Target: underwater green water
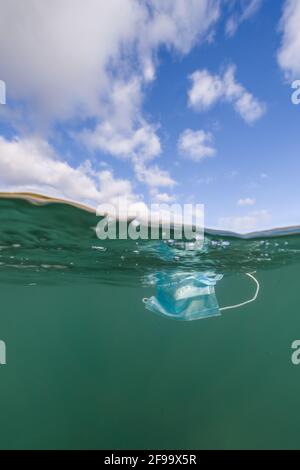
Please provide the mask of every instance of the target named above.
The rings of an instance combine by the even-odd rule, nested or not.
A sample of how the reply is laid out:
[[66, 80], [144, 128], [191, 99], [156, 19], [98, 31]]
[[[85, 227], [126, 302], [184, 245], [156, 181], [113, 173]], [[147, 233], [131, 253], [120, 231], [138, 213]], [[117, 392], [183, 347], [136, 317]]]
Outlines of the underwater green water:
[[[207, 234], [203, 250], [198, 253], [188, 253], [163, 242], [99, 241], [93, 229], [98, 220], [94, 215], [66, 205], [52, 204], [37, 207], [22, 200], [0, 200], [0, 339], [6, 341], [7, 365], [0, 365], [0, 449], [133, 449], [229, 449], [300, 448], [300, 414], [299, 409], [300, 367], [291, 363], [291, 343], [300, 337], [299, 281], [300, 253], [300, 236], [296, 233], [265, 238], [243, 239]], [[189, 322], [173, 320], [146, 310], [141, 298], [155, 295], [155, 286], [150, 282], [156, 272], [200, 272], [209, 269], [225, 275], [215, 288], [220, 306], [234, 304], [252, 296], [254, 287], [244, 274], [255, 270], [261, 289], [255, 302], [213, 318]]]

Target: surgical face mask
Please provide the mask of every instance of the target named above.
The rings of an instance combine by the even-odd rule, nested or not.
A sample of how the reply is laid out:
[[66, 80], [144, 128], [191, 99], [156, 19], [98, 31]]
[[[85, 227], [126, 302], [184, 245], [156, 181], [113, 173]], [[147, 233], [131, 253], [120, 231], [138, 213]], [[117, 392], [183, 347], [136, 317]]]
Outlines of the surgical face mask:
[[258, 282], [251, 273], [246, 274], [255, 281], [257, 288], [254, 297], [246, 301], [239, 304], [225, 307], [219, 307], [215, 291], [215, 284], [222, 279], [224, 275], [207, 272], [205, 273], [183, 273], [167, 274], [161, 273], [157, 275], [156, 291], [156, 296], [143, 299], [147, 309], [156, 313], [176, 319], [185, 321], [201, 319], [220, 315], [221, 311], [242, 306], [255, 300], [258, 294], [259, 288]]

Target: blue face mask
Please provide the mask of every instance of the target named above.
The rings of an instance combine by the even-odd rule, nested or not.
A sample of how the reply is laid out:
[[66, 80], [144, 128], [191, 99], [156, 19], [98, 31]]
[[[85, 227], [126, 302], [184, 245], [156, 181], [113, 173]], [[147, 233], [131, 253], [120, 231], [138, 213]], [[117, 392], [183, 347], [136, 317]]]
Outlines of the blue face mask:
[[216, 274], [208, 272], [206, 273], [177, 273], [169, 274], [159, 273], [156, 278], [157, 296], [143, 299], [147, 309], [153, 312], [176, 319], [184, 321], [201, 319], [220, 315], [222, 311], [237, 308], [243, 306], [256, 300], [260, 287], [256, 278], [250, 272], [245, 275], [253, 280], [256, 285], [256, 292], [252, 298], [241, 303], [220, 308], [215, 293], [215, 286], [217, 282], [223, 278], [223, 274]]
[[144, 300], [147, 309], [163, 315], [181, 320], [193, 320], [220, 315], [219, 307], [214, 288], [216, 282], [222, 279], [223, 275], [219, 275], [212, 273], [183, 273], [165, 274], [161, 273], [157, 275], [157, 290], [156, 297], [152, 297]]

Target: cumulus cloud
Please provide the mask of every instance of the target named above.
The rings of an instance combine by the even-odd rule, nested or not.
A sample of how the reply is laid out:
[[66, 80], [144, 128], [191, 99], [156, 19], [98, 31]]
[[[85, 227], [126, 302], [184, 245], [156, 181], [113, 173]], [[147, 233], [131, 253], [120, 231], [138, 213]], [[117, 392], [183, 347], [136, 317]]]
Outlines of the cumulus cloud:
[[159, 203], [166, 203], [166, 204], [174, 202], [176, 199], [177, 198], [173, 195], [165, 192], [162, 192], [164, 193], [158, 192], [156, 188], [152, 188], [151, 192], [150, 193], [152, 201], [152, 202]]
[[49, 2], [41, 2], [37, 0], [27, 0], [25, 5], [20, 5], [20, 0], [12, 0], [1, 3], [0, 29], [0, 43], [1, 71], [3, 78], [9, 85], [10, 98], [29, 102], [31, 111], [36, 117], [35, 124], [43, 117], [49, 119], [67, 119], [76, 116], [84, 117], [98, 115], [107, 99], [111, 83], [116, 78], [137, 72], [147, 81], [155, 77], [155, 53], [162, 44], [181, 52], [186, 54], [196, 42], [204, 38], [219, 16], [219, 0], [190, 0], [186, 2], [179, 0], [166, 0], [162, 2], [155, 0], [134, 1], [130, 0], [111, 0], [107, 2], [96, 0], [53, 0]]
[[222, 75], [213, 75], [206, 70], [198, 70], [191, 74], [190, 78], [192, 82], [192, 86], [188, 92], [188, 104], [195, 110], [201, 112], [206, 111], [219, 101], [227, 102], [232, 104], [236, 112], [243, 118], [246, 123], [250, 124], [261, 118], [266, 110], [266, 105], [258, 100], [235, 79], [236, 67], [230, 64]]
[[164, 42], [167, 46], [177, 49], [180, 53], [187, 53], [194, 45], [199, 40], [204, 39], [212, 25], [216, 22], [220, 15], [220, 0], [191, 0], [187, 1], [177, 0], [146, 0], [146, 3], [152, 11], [152, 19], [148, 33], [145, 37], [146, 42], [152, 45], [157, 45]]
[[300, 72], [300, 30], [299, 26], [300, 22], [300, 2], [297, 0], [286, 0], [285, 2], [283, 14], [280, 25], [283, 36], [281, 46], [278, 53], [278, 61], [280, 66], [285, 72], [288, 79], [291, 80], [295, 78], [299, 78]]
[[145, 12], [139, 7], [139, 3], [126, 0], [112, 0], [108, 2], [100, 2], [96, 0], [53, 0], [49, 2], [40, 2], [36, 0], [29, 0], [21, 6], [19, 0], [12, 0], [1, 5], [0, 28], [0, 49], [2, 73], [9, 86], [9, 93], [12, 98], [30, 102], [30, 109], [37, 113], [38, 117], [57, 118], [65, 119], [77, 115], [93, 115], [99, 111], [99, 95], [104, 92], [109, 82], [108, 68], [110, 61], [120, 57], [120, 47], [125, 43], [131, 43], [134, 39], [136, 28], [144, 19]]
[[0, 136], [0, 182], [2, 190], [17, 191], [28, 191], [41, 193], [51, 196], [64, 198], [82, 202], [94, 206], [103, 202], [109, 202], [113, 203], [120, 197], [127, 197], [131, 203], [139, 199], [133, 194], [131, 184], [127, 179], [115, 179], [111, 171], [105, 170], [97, 172], [93, 170], [89, 161], [74, 169], [68, 162], [61, 161], [48, 143], [39, 139], [16, 139], [9, 141]]
[[237, 216], [221, 217], [219, 220], [219, 229], [230, 230], [239, 233], [245, 233], [260, 229], [266, 229], [271, 220], [271, 213], [267, 210], [264, 209], [259, 211], [253, 211], [248, 214], [244, 216]]
[[141, 79], [135, 75], [127, 82], [118, 80], [112, 83], [109, 102], [102, 112], [102, 121], [93, 129], [83, 131], [76, 137], [89, 148], [96, 150], [100, 150], [115, 157], [128, 158], [138, 157], [144, 160], [149, 160], [156, 157], [161, 151], [161, 147], [160, 140], [156, 132], [157, 126], [149, 123], [144, 120], [140, 112], [142, 96], [141, 85]]
[[[10, 141], [0, 138], [0, 180], [2, 188], [27, 189], [89, 202], [102, 202], [106, 192], [108, 198], [114, 198], [123, 193], [135, 199], [130, 181], [115, 179], [111, 171], [107, 170], [100, 172], [87, 163], [75, 168], [60, 158], [43, 138], [27, 137], [33, 134], [46, 136], [50, 129], [55, 140], [56, 125], [68, 122], [81, 132], [76, 138], [89, 149], [132, 161], [136, 179], [151, 188], [164, 187], [172, 188], [176, 183], [168, 172], [150, 162], [162, 152], [158, 130], [160, 124], [151, 122], [143, 113], [143, 98], [149, 82], [155, 79], [159, 50], [162, 46], [181, 55], [188, 53], [195, 44], [210, 39], [213, 28], [220, 16], [221, 0], [140, 0], [111, 0], [107, 3], [96, 0], [54, 0], [50, 2], [9, 0], [1, 5], [0, 35], [1, 76], [8, 85], [9, 102], [14, 102], [14, 109], [9, 104], [0, 111], [7, 114], [11, 124], [16, 125], [21, 136], [19, 140]], [[255, 120], [258, 112], [255, 106], [255, 99], [244, 91], [232, 100], [238, 112], [250, 121]], [[214, 151], [208, 133], [201, 144], [198, 134], [198, 147], [191, 150], [191, 158], [198, 160]], [[208, 100], [208, 107], [215, 102], [214, 96]], [[162, 198], [167, 198], [167, 193], [156, 193]], [[88, 126], [82, 130], [88, 121]]]
[[95, 131], [86, 131], [82, 133], [80, 140], [86, 144], [90, 148], [97, 150], [101, 150], [105, 153], [118, 157], [126, 158], [139, 156], [141, 159], [148, 160], [153, 158], [160, 154], [161, 150], [161, 145], [159, 137], [156, 134], [154, 126], [145, 123], [136, 129], [131, 128], [131, 129], [121, 131], [114, 128], [111, 122], [105, 121], [97, 126]]
[[148, 0], [139, 4], [145, 14], [136, 31], [136, 46], [134, 50], [138, 50], [137, 62], [142, 70], [126, 79], [113, 79], [110, 85], [109, 99], [102, 110], [100, 123], [94, 129], [83, 132], [80, 138], [89, 148], [97, 149], [117, 157], [128, 157], [144, 161], [153, 159], [161, 153], [161, 144], [157, 131], [158, 125], [149, 123], [143, 116], [141, 112], [143, 97], [143, 89], [146, 83], [155, 78], [155, 57], [158, 47], [162, 44], [183, 54], [187, 53], [197, 41], [204, 39], [206, 34], [218, 18], [220, 13], [219, 0], [192, 0], [185, 2], [178, 0], [167, 0], [163, 2], [155, 0]]
[[[157, 62], [156, 55], [161, 45], [185, 55], [197, 42], [207, 39], [210, 31], [220, 15], [220, 0], [191, 0], [187, 3], [180, 0], [166, 0], [162, 2], [155, 0], [134, 1], [130, 0], [112, 0], [108, 2], [72, 0], [54, 0], [49, 3], [30, 0], [21, 8], [19, 0], [11, 0], [1, 6], [0, 27], [1, 76], [9, 85], [9, 97], [21, 105], [15, 114], [8, 106], [5, 110], [11, 119], [17, 115], [16, 124], [21, 134], [30, 135], [29, 130], [41, 135], [40, 131], [56, 123], [76, 119], [83, 127], [85, 118], [91, 118], [95, 125], [76, 135], [76, 139], [90, 149], [114, 156], [131, 160], [137, 180], [150, 187], [171, 187], [176, 184], [169, 173], [155, 165], [149, 166], [149, 161], [161, 154], [161, 143], [157, 131], [159, 126], [145, 118], [142, 111], [144, 92], [148, 82], [155, 78]], [[102, 197], [101, 188], [81, 169], [72, 168], [53, 154], [50, 146], [28, 137], [7, 146], [11, 150], [17, 147], [16, 154], [23, 154], [24, 158], [18, 160], [20, 168], [14, 168], [17, 177], [24, 177], [23, 187], [35, 187], [42, 191], [59, 192], [58, 180], [65, 196], [84, 199]], [[26, 168], [31, 161], [27, 148], [32, 145], [36, 158], [33, 169], [44, 161], [51, 174], [47, 179], [42, 171], [40, 179], [31, 180]], [[3, 152], [0, 157], [5, 168], [9, 168], [9, 163]], [[77, 192], [74, 183], [79, 177], [81, 183]], [[114, 179], [106, 188], [117, 186]], [[106, 182], [101, 179], [100, 187]], [[90, 183], [91, 193], [87, 190]], [[56, 174], [57, 181], [52, 182]]]
[[185, 156], [185, 157], [197, 162], [207, 157], [211, 157], [216, 153], [215, 149], [212, 145], [213, 138], [211, 133], [200, 130], [194, 131], [190, 129], [185, 129], [180, 135], [178, 141], [178, 148], [179, 152]]
[[134, 166], [135, 173], [138, 180], [139, 181], [145, 184], [151, 188], [162, 187], [172, 187], [177, 184], [171, 177], [169, 173], [165, 170], [163, 170], [156, 165], [154, 165], [147, 167], [142, 163], [137, 161]]
[[255, 204], [256, 202], [257, 201], [253, 198], [246, 197], [248, 198], [242, 198], [238, 200], [237, 204], [240, 206], [251, 206]]

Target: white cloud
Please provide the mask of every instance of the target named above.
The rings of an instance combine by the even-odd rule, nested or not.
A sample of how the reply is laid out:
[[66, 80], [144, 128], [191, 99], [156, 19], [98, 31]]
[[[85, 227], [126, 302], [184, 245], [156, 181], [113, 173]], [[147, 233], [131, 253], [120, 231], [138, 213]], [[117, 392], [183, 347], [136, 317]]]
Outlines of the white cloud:
[[40, 2], [36, 0], [27, 0], [21, 9], [19, 0], [12, 0], [1, 3], [0, 29], [0, 51], [2, 72], [8, 84], [9, 94], [12, 98], [30, 101], [30, 109], [38, 114], [37, 118], [68, 118], [74, 116], [93, 115], [99, 113], [99, 94], [104, 93], [109, 83], [108, 67], [111, 61], [120, 58], [122, 44], [132, 44], [139, 24], [143, 23], [145, 15], [144, 9], [140, 7], [138, 2], [127, 0], [111, 0], [107, 3], [96, 0], [53, 0], [49, 2]]
[[232, 8], [233, 6], [236, 11], [230, 16], [226, 23], [225, 29], [228, 36], [233, 36], [236, 32], [239, 26], [245, 21], [252, 17], [258, 11], [262, 4], [262, 0], [235, 0], [231, 1]]
[[197, 162], [204, 158], [213, 156], [216, 152], [215, 148], [212, 145], [213, 138], [210, 132], [206, 132], [203, 130], [194, 131], [190, 129], [184, 130], [179, 137], [178, 144], [178, 148], [179, 152], [185, 156], [185, 157]]
[[86, 131], [81, 134], [80, 140], [86, 144], [90, 148], [97, 150], [101, 150], [105, 153], [118, 157], [130, 158], [139, 156], [142, 160], [148, 160], [153, 158], [160, 154], [161, 150], [161, 146], [159, 138], [155, 132], [155, 128], [147, 123], [136, 129], [131, 128], [131, 129], [121, 131], [116, 129], [111, 122], [105, 121], [97, 126], [94, 132]]
[[159, 203], [166, 203], [166, 204], [174, 202], [176, 199], [176, 197], [175, 196], [164, 192], [162, 193], [158, 192], [155, 188], [153, 188], [150, 193], [152, 200], [152, 202]]
[[98, 124], [94, 130], [85, 130], [79, 134], [78, 139], [88, 147], [97, 150], [101, 150], [104, 152], [117, 157], [128, 158], [138, 157], [144, 160], [148, 160], [156, 157], [161, 152], [161, 146], [159, 138], [156, 133], [156, 126], [147, 123], [143, 118], [140, 111], [142, 96], [141, 85], [142, 87], [141, 79], [134, 75], [128, 82], [118, 80], [112, 83], [109, 102], [102, 112], [102, 121]]
[[284, 9], [281, 21], [281, 30], [283, 33], [282, 43], [278, 55], [278, 61], [280, 66], [286, 73], [288, 79], [292, 81], [294, 78], [298, 79], [300, 74], [300, 27], [299, 29], [300, 21], [300, 2], [297, 0], [285, 0]]
[[266, 105], [258, 100], [239, 83], [235, 79], [236, 67], [230, 64], [222, 75], [212, 75], [206, 70], [196, 70], [190, 77], [192, 82], [192, 86], [188, 92], [188, 102], [190, 107], [197, 111], [202, 112], [207, 110], [219, 101], [224, 101], [232, 104], [236, 112], [249, 124], [250, 124], [262, 117], [266, 110]]
[[0, 136], [0, 180], [1, 190], [18, 191], [28, 191], [42, 193], [50, 196], [66, 198], [95, 206], [102, 202], [115, 202], [119, 196], [127, 197], [129, 201], [135, 201], [139, 198], [133, 194], [130, 182], [123, 179], [115, 179], [111, 171], [106, 170], [97, 172], [92, 169], [91, 165], [88, 161], [76, 168], [72, 167], [69, 163], [59, 160], [53, 149], [44, 141], [37, 139], [27, 139], [21, 140], [17, 139], [9, 141]]
[[[155, 0], [112, 0], [105, 2], [94, 0], [53, 0], [49, 3], [29, 0], [22, 9], [18, 0], [12, 0], [1, 5], [0, 32], [1, 73], [9, 86], [9, 96], [25, 105], [23, 119], [21, 111], [14, 122], [23, 133], [26, 126], [39, 132], [55, 122], [76, 118], [82, 120], [92, 118], [95, 123], [94, 129], [89, 128], [78, 137], [85, 146], [118, 157], [127, 157], [144, 161], [155, 158], [161, 151], [161, 143], [156, 131], [158, 126], [150, 123], [143, 115], [142, 109], [144, 90], [148, 82], [155, 78], [156, 58], [159, 48], [163, 45], [182, 54], [189, 52], [196, 42], [206, 39], [220, 14], [220, 0], [167, 0], [163, 2]], [[4, 110], [11, 124], [14, 115], [8, 107]], [[160, 179], [166, 183], [172, 181], [163, 173]]]
[[[169, 48], [173, 48], [183, 54], [188, 52], [195, 42], [205, 38], [206, 33], [218, 18], [219, 14], [219, 0], [191, 0], [187, 3], [180, 0], [166, 0], [162, 2], [154, 0], [139, 3], [144, 15], [139, 15], [139, 23], [136, 27], [135, 47], [134, 51], [138, 51], [135, 57], [135, 66], [132, 68], [133, 52], [128, 45], [126, 49], [128, 53], [125, 78], [119, 73], [111, 79], [106, 86], [107, 92], [107, 98], [98, 114], [97, 123], [93, 129], [84, 130], [78, 137], [80, 141], [90, 149], [99, 150], [112, 156], [131, 159], [134, 164], [137, 178], [149, 186], [154, 185], [167, 186], [174, 183], [167, 172], [160, 171], [157, 166], [146, 168], [144, 163], [155, 158], [161, 153], [161, 142], [157, 133], [158, 125], [149, 123], [143, 116], [142, 111], [143, 94], [146, 83], [154, 79], [155, 75], [155, 52], [162, 43]], [[142, 166], [136, 166], [139, 160]]]
[[[145, 117], [142, 110], [144, 93], [148, 83], [155, 79], [159, 48], [163, 46], [180, 54], [186, 54], [198, 42], [210, 39], [213, 27], [220, 16], [220, 0], [140, 0], [111, 0], [107, 3], [96, 0], [53, 0], [49, 2], [30, 0], [20, 7], [20, 0], [12, 0], [1, 3], [0, 36], [1, 76], [7, 83], [10, 101], [15, 103], [16, 108], [4, 108], [10, 118], [10, 124], [17, 125], [21, 134], [27, 136], [33, 129], [37, 135], [47, 135], [50, 126], [67, 120], [80, 125], [88, 118], [95, 123], [94, 128], [87, 128], [78, 138], [89, 148], [118, 157], [131, 159], [137, 180], [151, 187], [173, 187], [176, 183], [168, 172], [148, 163], [161, 153], [161, 143], [157, 131], [159, 126]], [[126, 180], [116, 180], [110, 171], [97, 172], [88, 164], [75, 168], [61, 160], [44, 140], [25, 137], [17, 141], [8, 141], [2, 138], [0, 144], [0, 181], [3, 188], [30, 189], [70, 198], [96, 202], [108, 196], [114, 198], [119, 192], [134, 197], [130, 183]], [[193, 158], [197, 160], [214, 151], [206, 133], [206, 142], [198, 143], [198, 150], [191, 150]], [[250, 98], [240, 96], [234, 101], [238, 112], [246, 116], [253, 104]], [[252, 107], [252, 121], [258, 112]], [[213, 97], [212, 103], [208, 100], [208, 107], [216, 101]], [[55, 139], [55, 130], [51, 136]]]
[[257, 201], [253, 198], [246, 197], [248, 198], [242, 198], [238, 200], [237, 204], [240, 206], [251, 206], [255, 204], [256, 202]]
[[145, 40], [151, 44], [156, 46], [160, 43], [165, 43], [168, 47], [173, 47], [182, 53], [187, 53], [197, 41], [204, 39], [210, 28], [220, 16], [220, 0], [190, 0], [186, 1], [178, 0], [147, 0], [146, 3], [152, 9], [153, 17], [150, 27], [145, 36]]
[[176, 183], [171, 177], [167, 171], [161, 169], [156, 165], [151, 166], [147, 168], [142, 162], [136, 162], [134, 166], [135, 173], [138, 180], [139, 181], [145, 184], [151, 188], [162, 187], [173, 187]]
[[193, 108], [198, 111], [204, 111], [208, 109], [217, 102], [216, 101], [222, 98], [224, 93], [222, 79], [217, 75], [213, 76], [206, 70], [197, 70], [189, 77], [192, 81], [192, 86], [188, 93], [189, 105]]
[[113, 202], [117, 201], [119, 197], [126, 198], [127, 200], [132, 202], [137, 201], [138, 197], [132, 193], [132, 187], [130, 181], [124, 179], [120, 179], [114, 178], [113, 173], [108, 170], [98, 172], [98, 178], [99, 184], [97, 185], [99, 189], [99, 196], [100, 202], [104, 201], [113, 203]]
[[122, 77], [129, 77], [136, 73], [147, 82], [155, 77], [155, 56], [159, 47], [163, 45], [186, 54], [197, 41], [204, 39], [220, 15], [219, 0], [167, 0], [163, 2], [156, 0], [111, 0], [107, 2], [96, 0], [53, 0], [49, 2], [41, 2], [37, 0], [29, 0], [20, 8], [19, 0], [1, 2], [0, 34], [1, 78], [7, 81], [10, 98], [29, 102], [36, 126], [41, 119], [67, 119], [73, 117], [98, 116], [108, 99], [111, 82]]
[[[155, 79], [158, 51], [163, 46], [180, 54], [187, 54], [196, 43], [209, 39], [212, 29], [220, 15], [220, 0], [140, 0], [111, 0], [107, 3], [96, 0], [53, 0], [49, 2], [29, 0], [21, 8], [19, 0], [1, 3], [0, 37], [1, 77], [7, 82], [9, 98], [16, 104], [16, 108], [6, 107], [3, 112], [11, 124], [16, 126], [19, 134], [27, 136], [33, 134], [47, 136], [54, 124], [69, 121], [82, 125], [88, 117], [95, 125], [75, 136], [88, 148], [118, 157], [131, 159], [137, 179], [151, 187], [171, 187], [176, 184], [167, 171], [162, 170], [157, 166], [145, 166], [161, 153], [161, 145], [157, 130], [159, 126], [150, 122], [144, 115], [142, 110], [144, 93], [148, 83]], [[4, 173], [1, 177], [4, 185], [30, 186], [76, 198], [91, 199], [102, 197], [101, 190], [95, 182], [95, 175], [87, 174], [87, 167], [74, 168], [59, 159], [45, 142], [25, 137], [18, 142], [0, 142], [14, 157], [10, 163], [2, 151], [1, 157]], [[34, 170], [44, 165], [50, 175]], [[101, 186], [108, 180], [108, 173], [102, 173]], [[27, 170], [32, 162], [33, 175]], [[112, 180], [111, 187], [116, 187], [116, 180]], [[75, 181], [81, 180], [76, 190]], [[32, 147], [33, 155], [28, 151]], [[13, 166], [16, 160], [19, 166]], [[55, 132], [50, 136], [55, 139]]]
[[237, 216], [221, 217], [219, 220], [219, 228], [225, 230], [230, 230], [239, 233], [245, 233], [260, 229], [266, 229], [271, 220], [271, 215], [269, 211], [265, 210], [261, 210], [259, 211], [254, 211], [244, 216]]

